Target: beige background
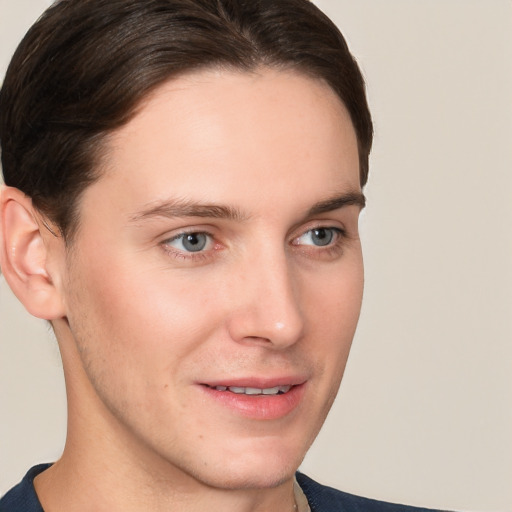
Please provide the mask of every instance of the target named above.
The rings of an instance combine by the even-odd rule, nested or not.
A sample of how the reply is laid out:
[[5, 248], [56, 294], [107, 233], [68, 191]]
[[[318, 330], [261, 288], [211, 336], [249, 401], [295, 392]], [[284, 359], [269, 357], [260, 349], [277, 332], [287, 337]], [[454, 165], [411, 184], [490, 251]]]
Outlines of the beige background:
[[[370, 201], [362, 222], [368, 283], [362, 317], [340, 395], [325, 428], [304, 463], [303, 470], [319, 480], [348, 491], [394, 501], [471, 511], [512, 511], [512, 95], [512, 1], [505, 0], [318, 0], [318, 4], [339, 24], [361, 64], [367, 78], [377, 134], [367, 194]], [[0, 276], [0, 494], [21, 478], [29, 465], [57, 458], [65, 435], [65, 407], [60, 364], [55, 344], [44, 323], [30, 318], [15, 301]], [[49, 0], [0, 0], [0, 77], [18, 40]]]

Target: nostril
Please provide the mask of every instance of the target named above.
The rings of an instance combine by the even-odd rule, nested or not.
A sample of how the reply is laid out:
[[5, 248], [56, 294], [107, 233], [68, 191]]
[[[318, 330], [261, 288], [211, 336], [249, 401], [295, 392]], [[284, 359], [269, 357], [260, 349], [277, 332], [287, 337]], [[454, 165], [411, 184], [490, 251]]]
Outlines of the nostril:
[[272, 342], [270, 338], [263, 337], [257, 336], [246, 336], [245, 339], [251, 341], [259, 341], [265, 344], [270, 343]]

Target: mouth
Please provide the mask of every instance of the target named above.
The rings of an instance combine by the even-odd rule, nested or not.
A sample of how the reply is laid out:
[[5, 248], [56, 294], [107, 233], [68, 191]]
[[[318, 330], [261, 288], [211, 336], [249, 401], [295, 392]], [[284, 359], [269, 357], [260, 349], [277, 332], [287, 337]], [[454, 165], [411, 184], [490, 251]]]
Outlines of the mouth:
[[277, 382], [232, 382], [203, 384], [200, 386], [211, 401], [232, 414], [239, 415], [256, 420], [276, 420], [287, 416], [297, 409], [304, 399], [306, 381], [301, 381], [285, 384]]
[[256, 396], [260, 395], [265, 396], [271, 396], [282, 395], [288, 393], [291, 389], [293, 385], [282, 385], [266, 388], [245, 387], [235, 386], [212, 386], [206, 385], [208, 388], [223, 392], [230, 392], [235, 394], [244, 395]]

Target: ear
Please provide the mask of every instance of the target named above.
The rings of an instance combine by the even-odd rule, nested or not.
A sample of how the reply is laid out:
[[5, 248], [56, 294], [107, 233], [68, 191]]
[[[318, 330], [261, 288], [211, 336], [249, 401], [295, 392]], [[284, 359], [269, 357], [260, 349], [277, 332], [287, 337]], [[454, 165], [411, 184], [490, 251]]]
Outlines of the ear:
[[[50, 248], [57, 249], [59, 245], [64, 246], [61, 238], [51, 233], [41, 220], [41, 216], [34, 209], [31, 199], [16, 188], [3, 186], [0, 190], [0, 267], [7, 282], [17, 297], [31, 314], [42, 319], [53, 320], [64, 316], [64, 310], [60, 292], [55, 283], [58, 279], [51, 275], [48, 264]], [[48, 237], [54, 237], [53, 241]], [[54, 268], [54, 274], [58, 271]]]

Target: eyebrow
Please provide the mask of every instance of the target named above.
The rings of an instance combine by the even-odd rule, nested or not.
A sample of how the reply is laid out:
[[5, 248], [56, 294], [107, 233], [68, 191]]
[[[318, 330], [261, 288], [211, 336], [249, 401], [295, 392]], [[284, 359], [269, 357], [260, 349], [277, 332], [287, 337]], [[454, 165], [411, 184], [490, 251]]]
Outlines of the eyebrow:
[[[130, 222], [138, 222], [143, 220], [161, 217], [166, 218], [178, 218], [189, 217], [212, 218], [231, 220], [241, 222], [248, 220], [251, 217], [235, 207], [217, 204], [204, 204], [189, 200], [181, 199], [171, 199], [159, 202], [152, 203], [142, 210], [130, 216]], [[323, 213], [330, 212], [348, 206], [354, 205], [364, 209], [366, 201], [365, 196], [360, 192], [348, 192], [327, 199], [314, 204], [309, 210], [306, 217], [311, 217]]]
[[159, 217], [170, 218], [193, 217], [214, 218], [232, 220], [240, 222], [248, 219], [248, 216], [241, 212], [238, 208], [216, 204], [204, 204], [189, 200], [179, 199], [171, 199], [152, 204], [131, 216], [130, 221], [135, 222], [147, 219]]
[[366, 204], [366, 198], [362, 192], [348, 192], [319, 202], [312, 206], [308, 213], [308, 217], [332, 211], [349, 206], [357, 206], [362, 210]]

